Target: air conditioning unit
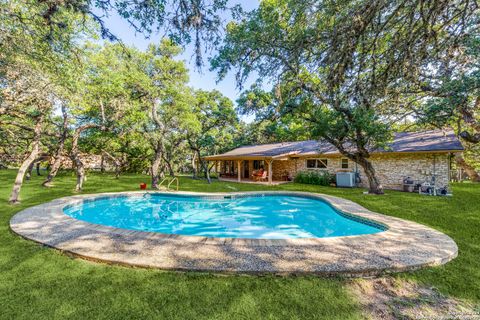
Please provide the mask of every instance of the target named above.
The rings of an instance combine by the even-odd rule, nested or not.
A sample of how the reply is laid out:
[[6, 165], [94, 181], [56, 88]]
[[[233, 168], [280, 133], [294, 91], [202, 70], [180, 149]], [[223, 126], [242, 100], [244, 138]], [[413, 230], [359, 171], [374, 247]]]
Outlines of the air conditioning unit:
[[355, 187], [355, 173], [351, 172], [337, 172], [336, 175], [336, 183], [337, 187]]

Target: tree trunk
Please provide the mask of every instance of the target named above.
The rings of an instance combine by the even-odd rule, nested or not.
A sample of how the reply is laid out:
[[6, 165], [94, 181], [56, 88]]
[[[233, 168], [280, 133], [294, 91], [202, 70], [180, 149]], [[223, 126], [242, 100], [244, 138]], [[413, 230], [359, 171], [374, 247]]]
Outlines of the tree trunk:
[[75, 158], [76, 172], [76, 178], [77, 176], [75, 191], [80, 191], [83, 189], [83, 185], [86, 179], [85, 174], [85, 170], [83, 162], [82, 162], [78, 156]]
[[164, 158], [165, 163], [169, 172], [169, 174], [171, 177], [175, 177], [175, 173], [171, 164], [171, 161], [166, 158]]
[[[159, 176], [161, 179], [165, 178], [165, 171], [166, 167], [164, 163], [163, 162], [162, 160], [162, 165], [160, 167]], [[163, 161], [163, 158], [162, 159]]]
[[19, 196], [23, 182], [24, 177], [26, 172], [30, 167], [38, 156], [40, 145], [40, 138], [42, 130], [42, 123], [44, 118], [40, 117], [35, 126], [34, 131], [34, 138], [32, 144], [32, 149], [29, 155], [23, 162], [18, 171], [10, 197], [9, 202], [13, 204], [19, 203]]
[[376, 172], [372, 164], [368, 159], [361, 157], [357, 157], [355, 161], [364, 169], [365, 174], [367, 177], [369, 185], [369, 191], [367, 191], [371, 194], [384, 194], [383, 188], [381, 184], [380, 184], [376, 175]]
[[208, 161], [206, 161], [206, 165], [204, 166], [205, 170], [205, 174], [208, 184], [211, 184], [210, 171], [208, 167]]
[[76, 169], [77, 182], [76, 183], [75, 191], [81, 191], [83, 188], [83, 184], [86, 180], [85, 173], [85, 169], [84, 165], [79, 156], [78, 141], [81, 133], [86, 130], [90, 128], [99, 127], [99, 125], [95, 124], [87, 124], [76, 129], [73, 135], [72, 142], [72, 147], [70, 157]]
[[115, 178], [119, 179], [120, 171], [121, 164], [119, 160], [109, 153], [107, 151], [103, 150], [102, 155], [102, 168], [103, 166], [104, 156], [106, 156], [114, 163], [115, 169]]
[[480, 182], [480, 176], [471, 165], [468, 164], [460, 153], [456, 153], [455, 156], [455, 160], [457, 165], [463, 169], [468, 176], [471, 181], [474, 182]]
[[194, 152], [192, 156], [191, 164], [192, 166], [193, 171], [193, 175], [192, 178], [195, 179], [197, 178], [197, 171], [196, 156], [196, 152]]
[[31, 180], [31, 178], [32, 174], [35, 160], [34, 158], [34, 161], [32, 161], [27, 170], [26, 175], [26, 179], [27, 181]]
[[157, 189], [159, 188], [160, 168], [161, 163], [162, 159], [162, 150], [160, 142], [158, 142], [155, 152], [154, 158], [152, 162], [151, 168], [152, 188]]
[[63, 157], [62, 155], [64, 147], [62, 144], [57, 151], [55, 159], [47, 177], [43, 183], [42, 182], [42, 186], [47, 187], [49, 187], [54, 178], [60, 169]]
[[104, 156], [102, 153], [101, 157], [100, 172], [103, 173], [105, 172], [105, 168], [104, 164], [105, 158], [104, 160]]
[[41, 176], [40, 169], [41, 161], [40, 161], [36, 163], [36, 170], [37, 176]]
[[44, 182], [43, 181], [42, 186], [48, 187], [51, 183], [60, 169], [63, 157], [65, 142], [67, 138], [68, 132], [68, 116], [65, 105], [62, 104], [63, 124], [62, 129], [62, 133], [60, 137], [58, 146], [55, 157], [54, 162], [48, 175]]

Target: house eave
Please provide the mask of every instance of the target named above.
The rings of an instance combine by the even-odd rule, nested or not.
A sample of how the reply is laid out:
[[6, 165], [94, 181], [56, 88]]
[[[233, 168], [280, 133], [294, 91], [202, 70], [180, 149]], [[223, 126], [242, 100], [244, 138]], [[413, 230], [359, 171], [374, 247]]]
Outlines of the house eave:
[[[202, 157], [203, 160], [210, 161], [222, 161], [235, 160], [239, 161], [244, 160], [274, 160], [297, 159], [302, 159], [322, 157], [332, 158], [344, 156], [340, 152], [323, 153], [319, 153], [301, 154], [294, 152], [295, 153], [282, 154], [273, 156], [255, 155], [242, 155], [228, 156], [218, 155], [208, 156]], [[465, 150], [457, 149], [457, 150], [454, 149], [450, 150], [416, 150], [394, 151], [379, 151], [370, 153], [373, 155], [389, 155], [412, 154], [443, 154], [463, 152]]]

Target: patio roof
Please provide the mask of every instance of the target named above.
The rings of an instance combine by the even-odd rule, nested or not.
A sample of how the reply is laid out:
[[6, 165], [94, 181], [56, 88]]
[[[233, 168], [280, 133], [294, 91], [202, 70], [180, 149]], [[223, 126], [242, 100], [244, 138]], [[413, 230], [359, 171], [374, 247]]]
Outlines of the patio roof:
[[[244, 146], [237, 148], [222, 154], [203, 157], [206, 160], [238, 160], [243, 159], [247, 160], [256, 159], [283, 159], [291, 157], [304, 157], [324, 155], [339, 155], [338, 151], [334, 146], [327, 142], [322, 140], [309, 140], [305, 141], [286, 142], [267, 144]], [[439, 153], [464, 151], [463, 147], [458, 139], [452, 130], [429, 130], [431, 131], [411, 132], [403, 132], [394, 134], [394, 139], [385, 149], [373, 151], [375, 153], [411, 153], [424, 152]]]

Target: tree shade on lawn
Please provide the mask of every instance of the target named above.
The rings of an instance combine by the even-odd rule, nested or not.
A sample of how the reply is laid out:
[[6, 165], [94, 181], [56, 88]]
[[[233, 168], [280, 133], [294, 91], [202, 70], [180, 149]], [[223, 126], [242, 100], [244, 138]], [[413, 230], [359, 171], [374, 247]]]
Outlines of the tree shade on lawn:
[[[119, 319], [143, 318], [194, 319], [358, 319], [362, 318], [360, 306], [347, 290], [348, 280], [312, 277], [234, 276], [219, 276], [201, 273], [178, 273], [104, 265], [71, 258], [56, 251], [20, 238], [9, 231], [8, 222], [15, 213], [25, 208], [57, 198], [74, 194], [75, 181], [71, 172], [60, 172], [51, 188], [41, 188], [41, 177], [33, 176], [31, 181], [26, 182], [22, 191], [22, 203], [15, 206], [8, 205], [7, 198], [16, 173], [11, 170], [1, 170], [0, 180], [9, 182], [0, 185], [0, 296], [2, 303], [1, 318], [56, 319], [112, 318]], [[293, 183], [271, 187], [213, 181], [211, 185], [203, 181], [180, 176], [180, 188], [185, 191], [223, 192], [255, 190], [297, 190], [330, 194], [350, 199], [373, 211], [408, 219], [431, 226], [451, 236], [459, 246], [459, 257], [444, 266], [395, 276], [400, 280], [407, 279], [438, 287], [443, 292], [452, 296], [480, 303], [479, 233], [480, 215], [477, 200], [480, 196], [480, 186], [467, 183], [453, 185], [454, 197], [431, 197], [414, 194], [389, 191], [381, 198], [362, 194], [362, 189], [340, 189]], [[137, 190], [140, 183], [149, 180], [149, 176], [124, 174], [117, 180], [113, 174], [92, 174], [82, 192], [89, 193]]]

